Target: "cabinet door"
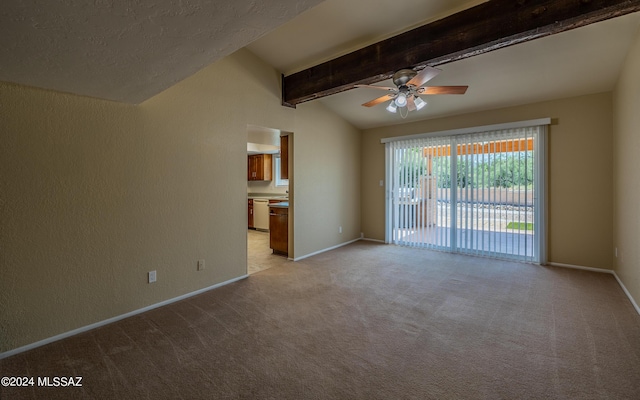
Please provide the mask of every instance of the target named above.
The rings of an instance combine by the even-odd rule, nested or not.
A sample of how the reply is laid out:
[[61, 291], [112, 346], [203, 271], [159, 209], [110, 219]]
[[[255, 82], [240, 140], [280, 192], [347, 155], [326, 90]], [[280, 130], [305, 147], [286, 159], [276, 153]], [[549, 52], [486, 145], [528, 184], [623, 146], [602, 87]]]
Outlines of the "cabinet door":
[[248, 180], [251, 181], [256, 180], [257, 170], [257, 161], [255, 155], [252, 155], [248, 156]]
[[260, 175], [261, 173], [261, 178], [260, 180], [268, 181], [272, 180], [272, 155], [270, 154], [262, 154], [264, 155], [259, 155], [261, 156], [259, 168], [261, 170]]
[[272, 172], [271, 173], [272, 165], [272, 154], [260, 154], [256, 155], [252, 155], [248, 156], [248, 181], [267, 181], [271, 180]]
[[288, 136], [281, 136], [280, 139], [281, 146], [280, 150], [281, 154], [280, 169], [280, 179], [288, 179]]
[[254, 222], [254, 208], [252, 200], [249, 200], [248, 205], [248, 226], [249, 228], [253, 228], [255, 227]]
[[270, 207], [269, 225], [270, 233], [270, 247], [274, 253], [288, 256], [288, 209], [284, 208], [274, 208]]
[[270, 181], [272, 178], [272, 154], [261, 154], [256, 156], [256, 161], [257, 167], [256, 176], [255, 180], [264, 181]]
[[254, 180], [260, 181], [264, 180], [264, 155], [260, 154], [261, 155], [255, 155], [255, 165], [256, 163], [255, 169]]

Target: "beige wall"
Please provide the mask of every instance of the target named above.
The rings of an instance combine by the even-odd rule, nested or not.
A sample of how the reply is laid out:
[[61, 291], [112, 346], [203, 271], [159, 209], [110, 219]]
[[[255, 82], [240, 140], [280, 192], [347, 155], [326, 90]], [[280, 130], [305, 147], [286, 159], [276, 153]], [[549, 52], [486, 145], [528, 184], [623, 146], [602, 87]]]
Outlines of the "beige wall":
[[275, 179], [270, 181], [258, 181], [248, 182], [247, 189], [247, 193], [256, 193], [274, 195], [287, 195], [288, 186], [275, 186]]
[[[263, 126], [295, 132], [294, 169], [298, 184], [295, 189], [297, 221], [294, 256], [302, 256], [359, 236], [360, 133], [319, 104], [309, 103], [296, 110], [280, 106], [279, 73], [244, 49], [216, 63], [139, 106], [128, 105], [0, 83], [0, 323], [0, 353], [244, 275], [247, 261], [246, 164], [247, 124]], [[146, 283], [149, 270], [157, 270], [158, 282]], [[197, 259], [206, 259], [206, 270], [196, 271]], [[336, 223], [342, 223], [346, 233], [338, 236]]]
[[548, 261], [583, 266], [611, 269], [612, 265], [612, 135], [612, 101], [610, 93], [592, 95], [526, 105], [388, 127], [367, 130], [363, 132], [362, 173], [362, 226], [365, 237], [384, 241], [384, 188], [379, 186], [379, 181], [385, 178], [384, 145], [379, 142], [382, 138], [549, 117], [553, 119], [549, 135], [549, 226]]
[[[360, 157], [361, 147], [360, 138], [361, 132], [345, 122], [319, 103], [305, 103], [298, 106], [296, 117], [296, 126], [298, 131], [294, 134], [294, 158], [295, 230], [295, 254], [296, 258], [355, 239], [360, 237]], [[304, 132], [314, 138], [312, 145], [301, 146], [299, 132]], [[339, 233], [340, 225], [344, 230]]]
[[615, 132], [614, 149], [614, 181], [615, 191], [614, 234], [614, 243], [618, 250], [618, 256], [615, 260], [615, 271], [636, 302], [640, 302], [640, 150], [640, 31], [634, 43], [629, 52], [614, 93], [615, 116], [614, 121]]

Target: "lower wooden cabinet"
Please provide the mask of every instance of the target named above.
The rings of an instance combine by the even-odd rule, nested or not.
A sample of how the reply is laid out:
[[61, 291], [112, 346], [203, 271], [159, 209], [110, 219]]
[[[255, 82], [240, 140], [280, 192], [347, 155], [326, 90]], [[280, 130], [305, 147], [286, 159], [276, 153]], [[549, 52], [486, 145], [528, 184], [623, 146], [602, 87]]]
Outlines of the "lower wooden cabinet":
[[253, 228], [255, 227], [254, 222], [254, 210], [253, 199], [248, 199], [248, 228]]
[[288, 256], [288, 208], [276, 207], [269, 207], [269, 220], [270, 242], [270, 247], [273, 251], [274, 254]]

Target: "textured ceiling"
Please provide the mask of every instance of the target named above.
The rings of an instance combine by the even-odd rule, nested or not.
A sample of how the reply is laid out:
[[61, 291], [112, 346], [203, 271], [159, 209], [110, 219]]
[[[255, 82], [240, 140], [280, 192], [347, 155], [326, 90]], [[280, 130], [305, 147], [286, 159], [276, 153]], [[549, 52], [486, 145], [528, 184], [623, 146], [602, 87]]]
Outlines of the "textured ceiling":
[[217, 60], [239, 49], [302, 12], [321, 2], [321, 0], [272, 0], [268, 1], [236, 0], [209, 1], [199, 0], [146, 0], [128, 1], [106, 0], [81, 1], [67, 0], [2, 0], [0, 14], [0, 80], [15, 83], [134, 104], [140, 103]]
[[[76, 94], [136, 104], [160, 92], [204, 67], [244, 46], [287, 75], [483, 2], [479, 0], [273, 0], [266, 2], [243, 0], [148, 0], [126, 1], [104, 0], [3, 0], [0, 10], [0, 80]], [[429, 83], [435, 85], [470, 85], [465, 96], [429, 96], [427, 107], [402, 119], [399, 115], [386, 112], [383, 104], [365, 109], [361, 104], [382, 94], [372, 89], [351, 90], [318, 100], [361, 129], [559, 98], [613, 90], [623, 60], [640, 27], [640, 13], [636, 13], [441, 66], [443, 72]]]

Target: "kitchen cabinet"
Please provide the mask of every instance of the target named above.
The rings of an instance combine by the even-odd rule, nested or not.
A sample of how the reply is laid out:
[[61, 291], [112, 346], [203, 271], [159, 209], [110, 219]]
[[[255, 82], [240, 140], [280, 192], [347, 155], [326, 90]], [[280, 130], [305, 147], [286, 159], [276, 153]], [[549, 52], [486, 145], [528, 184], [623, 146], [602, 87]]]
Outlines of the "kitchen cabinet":
[[248, 181], [270, 181], [272, 178], [272, 154], [256, 154], [254, 155], [248, 155]]
[[271, 248], [274, 254], [288, 256], [288, 207], [275, 207], [269, 206], [269, 212], [270, 249]]
[[280, 136], [280, 155], [281, 159], [280, 164], [280, 179], [288, 179], [288, 142], [289, 136]]
[[254, 220], [254, 210], [253, 199], [248, 199], [248, 228], [253, 228], [255, 227]]

